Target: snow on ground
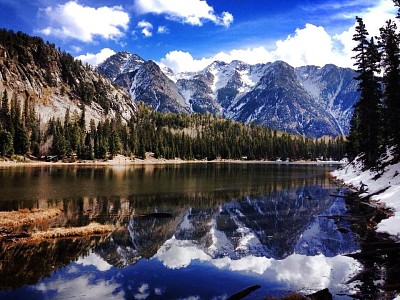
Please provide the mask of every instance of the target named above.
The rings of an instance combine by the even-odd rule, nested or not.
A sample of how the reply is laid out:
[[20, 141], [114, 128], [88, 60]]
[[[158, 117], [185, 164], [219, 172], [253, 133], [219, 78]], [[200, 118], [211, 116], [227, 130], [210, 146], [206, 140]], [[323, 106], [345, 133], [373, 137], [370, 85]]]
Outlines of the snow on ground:
[[[386, 219], [381, 221], [377, 226], [377, 231], [400, 237], [400, 163], [390, 164], [381, 171], [374, 171], [368, 170], [362, 171], [362, 166], [361, 160], [357, 159], [345, 167], [332, 173], [338, 180], [343, 180], [346, 185], [352, 186], [363, 192], [360, 197], [375, 194], [370, 199], [384, 205], [393, 210], [393, 215]], [[393, 157], [389, 152], [383, 162], [390, 162]]]

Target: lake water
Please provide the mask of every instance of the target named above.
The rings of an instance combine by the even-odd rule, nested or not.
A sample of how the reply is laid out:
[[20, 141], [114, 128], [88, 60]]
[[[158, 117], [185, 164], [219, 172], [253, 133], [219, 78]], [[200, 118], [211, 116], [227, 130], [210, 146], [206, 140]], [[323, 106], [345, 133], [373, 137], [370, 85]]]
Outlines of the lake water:
[[330, 196], [343, 192], [329, 182], [326, 173], [336, 167], [324, 165], [270, 164], [203, 164], [151, 166], [52, 166], [0, 168], [0, 210], [58, 207], [63, 209], [63, 214], [52, 222], [51, 226], [83, 226], [93, 221], [116, 225], [118, 229], [109, 236], [104, 236], [50, 240], [39, 243], [0, 243], [0, 299], [223, 299], [252, 285], [262, 286], [247, 299], [262, 299], [273, 296], [281, 296], [294, 292], [311, 292], [328, 288], [338, 299], [351, 292], [346, 282], [361, 268], [355, 259], [342, 255], [359, 250], [356, 238], [345, 221], [340, 221], [328, 217], [347, 214], [343, 199]]

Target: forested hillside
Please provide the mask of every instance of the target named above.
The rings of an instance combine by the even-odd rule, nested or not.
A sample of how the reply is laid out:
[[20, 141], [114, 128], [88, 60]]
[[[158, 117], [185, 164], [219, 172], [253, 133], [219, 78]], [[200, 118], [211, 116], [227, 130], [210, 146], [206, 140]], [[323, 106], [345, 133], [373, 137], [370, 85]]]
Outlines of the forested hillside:
[[156, 112], [144, 105], [137, 106], [127, 92], [110, 84], [110, 81], [89, 67], [74, 59], [70, 54], [57, 50], [54, 45], [44, 43], [42, 39], [10, 31], [0, 30], [0, 88], [1, 96], [0, 119], [0, 155], [10, 157], [14, 154], [39, 156], [46, 155], [55, 155], [60, 159], [67, 157], [81, 159], [107, 159], [119, 154], [143, 158], [146, 152], [153, 152], [155, 157], [170, 159], [178, 158], [187, 159], [265, 159], [269, 160], [284, 159], [307, 159], [326, 158], [341, 159], [344, 155], [344, 142], [342, 137], [335, 139], [313, 139], [272, 130], [262, 126], [248, 125], [208, 114], [196, 114], [192, 115]]
[[63, 118], [68, 109], [72, 118], [76, 119], [83, 114], [88, 125], [90, 118], [97, 122], [112, 117], [120, 116], [127, 121], [137, 109], [129, 94], [122, 89], [112, 85], [109, 79], [103, 76], [89, 66], [75, 59], [69, 54], [56, 49], [54, 44], [45, 43], [40, 37], [32, 37], [20, 32], [16, 33], [12, 31], [0, 30], [0, 95], [1, 99], [0, 116], [0, 146], [2, 155], [11, 153], [22, 154], [30, 153], [37, 155], [48, 152], [47, 145], [50, 141], [43, 140], [43, 133], [50, 118]]
[[[79, 156], [87, 159], [100, 158], [108, 158], [120, 153], [129, 156], [144, 158], [146, 152], [153, 152], [156, 158], [172, 159], [176, 158], [189, 159], [203, 159], [212, 160], [217, 158], [228, 159], [256, 159], [274, 160], [278, 158], [307, 159], [326, 158], [341, 159], [344, 155], [344, 141], [341, 137], [334, 140], [329, 140], [306, 138], [276, 131], [257, 125], [246, 125], [209, 114], [179, 114], [155, 112], [149, 107], [141, 105], [136, 115], [126, 125], [122, 123], [120, 118], [108, 120], [101, 122], [96, 126], [92, 121], [90, 125], [90, 130], [84, 133], [85, 126], [78, 121], [63, 123], [59, 120], [51, 120], [49, 125], [48, 136], [54, 136], [51, 154], [62, 156], [77, 152]], [[76, 142], [81, 140], [81, 145]]]

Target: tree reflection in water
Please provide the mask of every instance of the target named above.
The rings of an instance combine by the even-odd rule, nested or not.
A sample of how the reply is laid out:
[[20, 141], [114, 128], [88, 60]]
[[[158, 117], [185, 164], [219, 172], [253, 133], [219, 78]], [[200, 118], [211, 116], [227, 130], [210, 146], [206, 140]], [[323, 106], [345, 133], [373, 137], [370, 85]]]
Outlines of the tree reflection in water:
[[[189, 296], [188, 292], [198, 289], [198, 295], [224, 295], [216, 282], [210, 281], [206, 290], [194, 277], [212, 273], [216, 276], [228, 276], [231, 280], [224, 289], [226, 293], [238, 291], [237, 283], [248, 281], [255, 276], [257, 282], [281, 291], [292, 291], [306, 288], [319, 289], [327, 287], [339, 291], [348, 289], [342, 283], [360, 267], [353, 259], [337, 255], [356, 251], [358, 247], [350, 230], [338, 231], [338, 227], [349, 228], [344, 221], [340, 224], [324, 215], [346, 214], [346, 208], [342, 201], [329, 196], [333, 191], [323, 169], [317, 167], [257, 166], [247, 165], [239, 166], [217, 165], [211, 166], [197, 166], [154, 168], [70, 168], [58, 170], [31, 170], [14, 174], [16, 180], [37, 183], [36, 176], [44, 178], [38, 187], [27, 185], [34, 195], [39, 195], [51, 186], [55, 192], [53, 197], [1, 202], [2, 208], [19, 207], [61, 207], [65, 211], [50, 226], [84, 226], [92, 221], [115, 224], [119, 228], [108, 237], [79, 238], [44, 241], [38, 244], [1, 243], [0, 268], [1, 288], [6, 292], [0, 293], [0, 298], [30, 290], [36, 293], [83, 296], [84, 288], [60, 290], [56, 282], [63, 281], [65, 286], [80, 286], [112, 294], [116, 298], [123, 296], [127, 298], [159, 296], [163, 298]], [[160, 283], [173, 273], [175, 280], [172, 286], [183, 284], [171, 294], [171, 287]], [[172, 218], [160, 218], [148, 215], [155, 212], [169, 212]], [[12, 294], [9, 288], [23, 287]], [[185, 282], [191, 277], [194, 282]], [[259, 293], [268, 293], [264, 288]], [[13, 191], [8, 191], [13, 199]], [[59, 192], [65, 197], [57, 197]]]

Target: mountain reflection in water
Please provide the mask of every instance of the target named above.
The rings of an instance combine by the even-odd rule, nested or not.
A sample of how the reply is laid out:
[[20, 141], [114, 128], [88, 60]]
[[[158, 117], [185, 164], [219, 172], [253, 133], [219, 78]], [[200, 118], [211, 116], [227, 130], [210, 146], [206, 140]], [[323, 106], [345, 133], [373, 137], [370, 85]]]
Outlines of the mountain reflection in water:
[[[354, 259], [339, 255], [359, 250], [355, 237], [344, 220], [339, 222], [325, 216], [346, 214], [346, 208], [342, 198], [334, 198], [329, 195], [337, 192], [326, 177], [327, 167], [311, 166], [246, 165], [240, 166], [220, 165], [208, 166], [194, 166], [139, 168], [71, 168], [51, 170], [32, 169], [12, 171], [0, 170], [0, 179], [7, 178], [8, 184], [0, 183], [5, 187], [15, 184], [7, 174], [19, 181], [24, 180], [33, 198], [20, 197], [11, 189], [4, 191], [10, 193], [10, 201], [0, 201], [3, 209], [27, 207], [62, 207], [65, 213], [53, 222], [52, 226], [81, 226], [93, 221], [115, 224], [119, 228], [108, 237], [75, 238], [46, 241], [34, 244], [0, 243], [0, 298], [24, 299], [28, 292], [30, 299], [74, 297], [78, 298], [169, 299], [193, 297], [222, 299], [252, 284], [259, 284], [263, 287], [253, 296], [282, 295], [290, 291], [317, 290], [327, 287], [334, 293], [347, 292], [349, 287], [344, 284], [360, 267]], [[159, 218], [147, 215], [156, 212], [169, 212], [173, 217]], [[43, 196], [48, 189], [50, 196]]]

